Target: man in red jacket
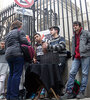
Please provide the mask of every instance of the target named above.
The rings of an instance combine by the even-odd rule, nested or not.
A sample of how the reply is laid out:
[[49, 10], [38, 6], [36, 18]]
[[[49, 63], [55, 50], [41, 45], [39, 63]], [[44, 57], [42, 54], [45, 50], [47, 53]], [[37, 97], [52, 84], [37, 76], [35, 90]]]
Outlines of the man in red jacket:
[[[74, 32], [74, 34], [72, 38], [72, 58], [73, 56], [72, 66], [70, 71], [69, 78], [67, 85], [66, 92], [61, 98], [68, 99], [70, 99], [76, 97], [79, 99], [85, 98], [84, 97], [84, 95], [88, 80], [88, 76], [90, 64], [90, 32], [86, 31], [82, 29], [81, 24], [79, 21], [75, 21], [73, 24]], [[78, 71], [79, 71], [80, 65], [82, 70], [82, 78], [79, 92], [77, 96], [73, 94], [72, 89], [74, 87], [74, 83], [75, 77]]]

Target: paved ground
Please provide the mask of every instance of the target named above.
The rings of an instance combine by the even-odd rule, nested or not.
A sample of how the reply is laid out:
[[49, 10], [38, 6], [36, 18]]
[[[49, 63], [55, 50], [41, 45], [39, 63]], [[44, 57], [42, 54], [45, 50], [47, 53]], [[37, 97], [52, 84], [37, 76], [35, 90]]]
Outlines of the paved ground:
[[[90, 100], [90, 98], [85, 98], [83, 99], [66, 99], [69, 100]], [[55, 98], [53, 99], [45, 98], [47, 99], [40, 99], [43, 100], [57, 100]], [[25, 100], [29, 100], [31, 99], [27, 99]], [[61, 100], [60, 98], [59, 100]]]
[[[85, 98], [83, 99], [66, 99], [69, 100], [90, 100], [90, 98]], [[57, 100], [55, 98], [51, 99], [47, 98], [45, 99], [41, 99], [42, 100]], [[28, 100], [32, 100], [30, 99], [25, 99]], [[2, 99], [5, 100], [7, 99]], [[60, 99], [59, 98], [59, 100], [60, 100]], [[40, 100], [40, 99], [39, 99], [39, 100]]]
[[[90, 98], [85, 98], [83, 99], [66, 99], [69, 100], [90, 100]], [[51, 99], [48, 98], [44, 99], [40, 99], [43, 100], [57, 100], [55, 98]], [[25, 100], [29, 100], [31, 99], [27, 99]], [[61, 100], [60, 98], [59, 100]]]

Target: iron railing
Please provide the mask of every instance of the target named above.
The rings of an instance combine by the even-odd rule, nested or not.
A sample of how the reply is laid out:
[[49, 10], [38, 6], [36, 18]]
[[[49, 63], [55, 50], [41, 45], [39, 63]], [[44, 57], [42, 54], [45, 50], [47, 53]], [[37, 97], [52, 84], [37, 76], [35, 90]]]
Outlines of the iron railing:
[[[35, 0], [35, 2], [34, 4], [31, 8], [27, 8], [33, 10], [33, 16], [27, 16], [27, 20], [28, 24], [26, 35], [27, 33], [30, 37], [32, 42], [33, 42], [33, 35], [34, 35], [36, 31], [42, 31], [47, 29], [51, 26], [55, 26], [56, 25], [60, 27], [60, 35], [64, 36], [66, 40], [68, 45], [68, 49], [71, 50], [71, 38], [73, 34], [73, 24], [72, 26], [73, 21], [77, 21], [75, 20], [82, 22], [82, 25], [83, 29], [88, 30], [90, 31], [90, 27], [89, 29], [90, 23], [89, 19], [90, 15], [90, 8], [87, 2], [87, 0]], [[4, 38], [4, 37], [10, 30], [10, 26], [13, 21], [17, 19], [21, 20], [22, 22], [22, 15], [16, 14], [12, 11], [14, 11], [14, 7], [19, 6], [15, 4], [14, 4], [9, 7], [1, 12], [0, 13], [0, 39]]]

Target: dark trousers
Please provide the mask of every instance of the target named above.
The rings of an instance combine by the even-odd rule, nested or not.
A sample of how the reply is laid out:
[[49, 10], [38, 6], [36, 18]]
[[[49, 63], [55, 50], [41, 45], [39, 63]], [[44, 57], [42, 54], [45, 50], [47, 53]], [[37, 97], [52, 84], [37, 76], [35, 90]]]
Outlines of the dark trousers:
[[8, 80], [7, 91], [7, 99], [9, 100], [18, 99], [19, 92], [19, 88], [20, 80], [23, 69], [24, 62], [24, 58], [22, 57], [14, 57], [12, 58], [11, 58], [7, 60], [9, 65], [10, 71]]

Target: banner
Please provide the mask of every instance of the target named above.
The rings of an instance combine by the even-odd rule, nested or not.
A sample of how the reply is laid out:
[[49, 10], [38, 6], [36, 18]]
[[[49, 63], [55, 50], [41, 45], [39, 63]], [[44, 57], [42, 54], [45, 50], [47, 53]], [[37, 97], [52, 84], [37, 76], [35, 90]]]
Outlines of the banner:
[[36, 32], [39, 33], [41, 36], [42, 40], [48, 42], [50, 40], [51, 36], [50, 31], [48, 30], [43, 30], [45, 31]]

